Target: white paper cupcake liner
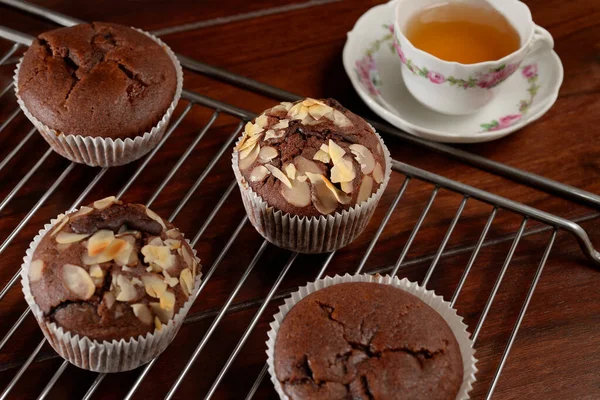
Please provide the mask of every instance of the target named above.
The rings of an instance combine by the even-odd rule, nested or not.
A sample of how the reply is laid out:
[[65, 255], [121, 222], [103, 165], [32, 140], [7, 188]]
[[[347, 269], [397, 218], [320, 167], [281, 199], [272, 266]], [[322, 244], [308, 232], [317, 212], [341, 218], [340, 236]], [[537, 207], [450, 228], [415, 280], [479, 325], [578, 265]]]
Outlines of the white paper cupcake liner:
[[289, 311], [301, 300], [310, 294], [321, 289], [341, 283], [352, 282], [370, 282], [391, 285], [414, 295], [431, 307], [442, 316], [452, 331], [459, 345], [463, 364], [463, 381], [455, 400], [466, 400], [470, 398], [469, 394], [476, 379], [475, 375], [478, 370], [476, 366], [477, 360], [474, 356], [475, 351], [466, 326], [463, 322], [463, 318], [458, 315], [455, 309], [451, 308], [450, 303], [445, 301], [433, 291], [427, 289], [405, 278], [401, 280], [396, 277], [365, 274], [351, 275], [347, 274], [343, 276], [327, 277], [308, 284], [292, 294], [279, 309], [279, 313], [274, 316], [274, 320], [270, 325], [271, 329], [268, 333], [267, 350], [267, 361], [269, 374], [280, 399], [289, 400], [275, 374], [274, 359], [276, 336], [283, 320]]
[[175, 95], [168, 109], [161, 119], [150, 131], [139, 135], [134, 138], [119, 139], [74, 135], [63, 132], [59, 132], [38, 120], [26, 107], [19, 94], [18, 77], [22, 59], [18, 62], [14, 76], [14, 84], [17, 101], [23, 112], [41, 134], [48, 144], [58, 153], [69, 160], [91, 166], [110, 167], [123, 165], [141, 158], [157, 145], [162, 138], [167, 128], [168, 124], [181, 96], [183, 85], [183, 73], [181, 65], [173, 52], [163, 41], [147, 32], [136, 28], [132, 28], [151, 38], [163, 48], [175, 66], [177, 83]]
[[[147, 363], [161, 354], [175, 337], [179, 330], [184, 319], [195, 300], [201, 283], [201, 273], [199, 270], [195, 281], [193, 292], [185, 303], [168, 323], [163, 324], [161, 329], [136, 338], [100, 342], [84, 336], [74, 335], [54, 323], [50, 323], [44, 319], [43, 312], [36, 303], [30, 289], [28, 274], [29, 267], [34, 253], [41, 240], [64, 214], [60, 214], [42, 229], [30, 244], [23, 262], [21, 272], [21, 281], [23, 294], [45, 337], [50, 344], [59, 355], [77, 367], [95, 372], [108, 373], [128, 371]], [[193, 252], [200, 269], [200, 261], [196, 255], [196, 251], [192, 248]]]
[[[347, 210], [330, 215], [315, 217], [302, 217], [282, 212], [269, 205], [261, 196], [254, 192], [243, 176], [238, 165], [238, 152], [234, 150], [232, 158], [232, 166], [241, 194], [242, 200], [249, 218], [255, 228], [265, 239], [279, 247], [303, 253], [319, 253], [332, 252], [349, 244], [363, 232], [376, 209], [379, 201], [389, 182], [391, 174], [392, 158], [380, 135], [371, 126], [382, 147], [385, 163], [384, 180], [376, 191], [365, 201]], [[241, 136], [236, 143], [236, 148], [241, 138]]]

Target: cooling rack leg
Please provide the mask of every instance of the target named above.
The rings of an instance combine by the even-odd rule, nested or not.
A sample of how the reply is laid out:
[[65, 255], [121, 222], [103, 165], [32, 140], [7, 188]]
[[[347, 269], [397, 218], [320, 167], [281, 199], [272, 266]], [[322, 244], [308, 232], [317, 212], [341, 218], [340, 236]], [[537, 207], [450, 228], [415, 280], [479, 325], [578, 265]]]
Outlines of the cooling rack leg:
[[495, 297], [502, 281], [506, 271], [511, 261], [515, 251], [522, 236], [526, 226], [528, 219], [524, 218], [517, 233], [505, 260], [504, 265], [503, 265], [488, 299], [485, 305], [481, 316], [477, 324], [473, 333], [472, 338], [473, 343], [475, 343]]
[[37, 355], [43, 346], [47, 342], [43, 338], [38, 345], [13, 378], [9, 384], [5, 389], [0, 396], [0, 400], [4, 400], [7, 399], [8, 395], [12, 389], [16, 384], [21, 377]]
[[458, 297], [474, 263], [483, 244], [497, 212], [497, 207], [494, 207], [492, 212], [488, 218], [485, 226], [473, 252], [467, 265], [460, 279], [456, 289], [451, 300], [451, 307], [454, 307], [456, 301]]
[[555, 229], [552, 234], [531, 284], [524, 302], [520, 311], [516, 322], [514, 326], [496, 371], [492, 382], [486, 396], [486, 400], [490, 400], [497, 384], [501, 373], [515, 340], [521, 324], [523, 320], [530, 302], [533, 296], [534, 292], [550, 253], [558, 231]]
[[224, 376], [239, 353], [270, 302], [273, 296], [299, 254], [297, 253], [293, 253], [285, 266], [265, 299], [249, 325], [224, 366], [206, 395], [205, 399], [209, 400], [213, 395]]
[[372, 252], [378, 240], [386, 226], [391, 216], [395, 210], [409, 183], [411, 178], [407, 176], [401, 188], [398, 192], [387, 212], [376, 233], [374, 237], [370, 243], [368, 248], [363, 256], [355, 273], [357, 274], [361, 273], [365, 265], [368, 258]]
[[397, 273], [417, 234], [434, 201], [439, 189], [437, 185], [432, 192], [428, 201], [419, 218], [408, 239], [401, 253], [391, 274], [392, 277], [396, 276]]
[[438, 262], [452, 234], [468, 200], [468, 197], [464, 197], [452, 221], [442, 242], [439, 247], [437, 252], [423, 280], [422, 285], [424, 287], [426, 287], [428, 282], [431, 277]]
[[[247, 216], [243, 218], [243, 219], [209, 270], [202, 280], [202, 282], [198, 290], [198, 295], [200, 294], [212, 276], [215, 270], [220, 264], [237, 238], [237, 237], [248, 220]], [[133, 396], [145, 378], [157, 359], [154, 359], [145, 366], [142, 372], [135, 382], [126, 396], [124, 400], [130, 400]]]
[[56, 382], [60, 377], [64, 371], [67, 367], [69, 363], [65, 360], [58, 369], [48, 383], [42, 392], [39, 396], [37, 400], [44, 400], [49, 393]]

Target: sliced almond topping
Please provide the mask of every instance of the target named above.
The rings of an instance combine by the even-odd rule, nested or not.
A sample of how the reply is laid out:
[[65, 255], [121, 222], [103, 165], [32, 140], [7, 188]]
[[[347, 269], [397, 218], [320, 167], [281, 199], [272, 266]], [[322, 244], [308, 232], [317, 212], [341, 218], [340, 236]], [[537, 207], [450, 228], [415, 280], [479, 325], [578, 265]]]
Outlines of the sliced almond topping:
[[195, 263], [195, 258], [192, 253], [187, 246], [182, 246], [182, 249], [181, 254], [183, 258], [184, 262], [188, 267], [192, 268]]
[[323, 151], [324, 150], [318, 150], [313, 157], [313, 160], [316, 160], [324, 163], [325, 164], [329, 164], [331, 160], [331, 159], [328, 153]]
[[93, 203], [93, 207], [99, 210], [103, 210], [109, 207], [114, 204], [120, 204], [122, 203], [118, 200], [117, 200], [115, 196], [111, 196], [100, 200], [98, 200]]
[[285, 106], [281, 104], [279, 104], [268, 110], [269, 115], [270, 114], [276, 114], [280, 112], [287, 112], [287, 110]]
[[89, 274], [92, 278], [104, 278], [104, 272], [99, 265], [93, 265], [90, 267]]
[[347, 195], [332, 184], [326, 177], [322, 177], [323, 181], [328, 189], [332, 192], [338, 202], [345, 205], [350, 203], [351, 199], [351, 197]]
[[265, 166], [261, 165], [256, 167], [252, 170], [250, 177], [250, 181], [252, 182], [256, 182], [261, 181], [269, 174], [271, 173], [269, 171]]
[[54, 236], [56, 234], [61, 230], [62, 230], [65, 225], [69, 222], [69, 217], [65, 215], [59, 218], [59, 219], [56, 223], [55, 227], [52, 231], [50, 235], [50, 236]]
[[302, 182], [306, 182], [307, 178], [307, 176], [305, 175], [300, 175], [296, 177], [296, 180]]
[[324, 104], [316, 104], [309, 107], [309, 112], [312, 117], [316, 120], [322, 119], [321, 118], [325, 115], [331, 113], [333, 109], [331, 107]]
[[306, 175], [306, 172], [310, 172], [314, 174], [322, 174], [322, 171], [316, 163], [302, 156], [299, 156], [294, 159], [294, 163], [297, 169], [298, 175]]
[[272, 139], [278, 139], [282, 137], [285, 133], [286, 132], [282, 130], [276, 131], [272, 129], [269, 129], [266, 133], [264, 140], [266, 141]]
[[166, 231], [166, 235], [171, 239], [178, 239], [182, 236], [180, 232], [175, 228], [173, 228]]
[[175, 297], [174, 293], [167, 290], [161, 295], [160, 300], [160, 308], [161, 308], [167, 311], [172, 310], [174, 309], [175, 301]]
[[323, 152], [329, 153], [329, 146], [327, 144], [323, 143], [320, 147], [320, 150], [325, 151]]
[[153, 312], [159, 319], [162, 323], [167, 323], [169, 320], [173, 318], [174, 313], [174, 309], [166, 310], [160, 307], [160, 303], [158, 302], [151, 302], [149, 304]]
[[338, 145], [332, 140], [330, 138], [328, 147], [329, 153], [329, 154], [334, 164], [338, 163], [343, 157], [346, 153], [344, 149]]
[[163, 270], [167, 270], [171, 268], [175, 265], [176, 257], [171, 252], [168, 247], [164, 246], [157, 246], [147, 245], [142, 247], [141, 251], [144, 256], [144, 262], [159, 267]]
[[280, 104], [285, 107], [286, 110], [289, 111], [293, 105], [293, 103], [289, 102], [281, 102]]
[[265, 163], [269, 162], [275, 158], [279, 155], [277, 150], [273, 147], [269, 146], [264, 146], [266, 147], [262, 147], [259, 153], [258, 157], [258, 161], [261, 163]]
[[157, 214], [153, 211], [147, 207], [146, 208], [146, 213], [149, 217], [157, 222], [162, 226], [163, 230], [167, 230], [167, 227], [162, 218]]
[[330, 214], [338, 208], [338, 202], [332, 191], [328, 189], [325, 183], [326, 178], [322, 175], [318, 175], [307, 173], [307, 175], [311, 181], [313, 189], [312, 197], [312, 202], [315, 207], [320, 213], [325, 215]]
[[281, 119], [280, 121], [272, 126], [271, 127], [272, 130], [276, 130], [285, 129], [289, 127], [289, 119]]
[[44, 261], [40, 259], [31, 262], [30, 267], [29, 265], [28, 275], [30, 282], [36, 282], [40, 280], [43, 274], [43, 270], [45, 265]]
[[114, 295], [112, 292], [108, 291], [104, 293], [103, 297], [103, 301], [108, 309], [111, 309], [114, 304], [116, 300]]
[[128, 272], [130, 273], [134, 271], [134, 269], [130, 268], [125, 265], [121, 267], [121, 270], [124, 272]]
[[162, 240], [161, 238], [157, 236], [158, 237], [154, 237], [150, 240], [149, 240], [147, 244], [153, 246], [162, 246], [164, 245]]
[[240, 158], [239, 165], [240, 170], [245, 170], [251, 166], [256, 160], [260, 151], [260, 147], [257, 143], [252, 149], [252, 151], [244, 158]]
[[292, 183], [292, 188], [288, 188], [286, 185], [281, 188], [281, 193], [287, 202], [297, 207], [305, 207], [310, 205], [311, 199], [311, 193], [309, 184], [306, 181], [302, 182], [295, 179]]
[[115, 238], [113, 231], [109, 230], [99, 230], [92, 235], [88, 241], [87, 248], [89, 256], [96, 256], [103, 252], [112, 242]]
[[83, 216], [88, 214], [95, 210], [94, 209], [94, 208], [86, 206], [82, 206], [76, 213], [72, 215], [73, 218]]
[[246, 144], [246, 141], [250, 138], [259, 133], [263, 131], [263, 128], [262, 128], [257, 125], [250, 122], [248, 122], [245, 126], [244, 134], [242, 138], [238, 144], [236, 148], [238, 151], [242, 149]]
[[261, 133], [254, 136], [249, 137], [246, 141], [243, 146], [240, 146], [239, 150], [241, 159], [245, 158], [247, 155], [252, 149], [254, 145], [256, 145], [260, 139], [263, 135]]
[[159, 298], [167, 289], [167, 285], [162, 278], [158, 275], [153, 274], [151, 275], [145, 275], [141, 277], [146, 293], [150, 296], [155, 298]]
[[344, 182], [340, 183], [341, 188], [345, 193], [349, 194], [353, 192], [354, 186], [353, 182]]
[[136, 303], [138, 304], [132, 304], [131, 306], [133, 310], [135, 316], [143, 323], [147, 325], [149, 325], [153, 323], [153, 316], [149, 309], [146, 305], [141, 303]]
[[370, 150], [364, 146], [357, 144], [353, 144], [349, 146], [352, 153], [355, 157], [356, 161], [361, 165], [361, 171], [365, 174], [370, 174], [373, 170], [375, 166], [375, 160]]
[[186, 269], [182, 270], [179, 279], [179, 281], [181, 285], [182, 290], [186, 297], [188, 297], [192, 294], [194, 284], [193, 283], [192, 273], [190, 269], [186, 268]]
[[326, 105], [322, 101], [308, 97], [301, 102], [302, 105], [309, 107], [316, 105]]
[[290, 119], [297, 120], [304, 120], [308, 115], [308, 107], [302, 103], [298, 103], [291, 107], [289, 111], [288, 112], [288, 116], [292, 118]]
[[331, 170], [331, 182], [336, 183], [347, 182], [351, 182], [356, 177], [356, 173], [351, 159], [347, 156], [333, 163], [334, 165]]
[[120, 265], [126, 265], [129, 259], [130, 252], [132, 251], [132, 247], [130, 243], [125, 240], [121, 239], [116, 239], [111, 242], [111, 244], [103, 251], [102, 255], [108, 257], [112, 260], [114, 260]]
[[171, 277], [167, 270], [163, 270], [162, 273], [164, 277], [164, 281], [169, 285], [167, 286], [173, 287], [177, 286], [179, 283], [179, 282], [178, 278], [174, 277]]
[[96, 289], [94, 282], [86, 270], [79, 266], [71, 264], [65, 264], [62, 268], [62, 273], [61, 275], [63, 282], [69, 291], [80, 299], [87, 300], [92, 297]]
[[155, 329], [159, 331], [162, 330], [162, 324], [160, 320], [157, 316], [154, 316], [154, 319]]
[[268, 121], [268, 117], [266, 114], [262, 114], [256, 118], [255, 121], [255, 126], [256, 124], [259, 128], [263, 128], [267, 125]]
[[142, 287], [144, 287], [144, 285], [142, 281], [138, 278], [136, 277], [132, 277], [131, 280], [132, 284]]
[[59, 232], [56, 236], [56, 242], [60, 244], [66, 244], [75, 243], [80, 241], [88, 237], [90, 235], [88, 234], [80, 234], [65, 232]]
[[165, 245], [171, 250], [176, 250], [181, 247], [181, 242], [180, 240], [168, 239], [164, 241]]
[[113, 281], [114, 285], [117, 291], [116, 300], [122, 302], [127, 302], [135, 299], [138, 295], [137, 291], [132, 281], [123, 275], [118, 274]]
[[359, 204], [363, 202], [364, 201], [368, 200], [372, 193], [373, 184], [373, 180], [370, 176], [364, 175], [361, 184], [357, 198], [357, 204]]
[[334, 124], [340, 127], [347, 127], [352, 126], [352, 122], [341, 112], [337, 110], [334, 109], [333, 114], [334, 120]]
[[286, 174], [290, 180], [294, 180], [296, 177], [296, 175], [297, 171], [295, 166], [293, 163], [289, 163], [285, 165], [284, 169]]
[[289, 179], [281, 170], [274, 166], [269, 164], [265, 164], [266, 167], [273, 175], [275, 177], [278, 179], [289, 188], [291, 188], [292, 184]]
[[376, 163], [375, 167], [372, 174], [375, 181], [376, 182], [379, 184], [383, 182], [384, 178], [382, 166], [378, 163]]
[[117, 254], [114, 259], [117, 265], [128, 266], [136, 266], [138, 263], [138, 258], [137, 253], [135, 250], [136, 238], [130, 235], [126, 235], [119, 238], [124, 241], [128, 244], [122, 248]]

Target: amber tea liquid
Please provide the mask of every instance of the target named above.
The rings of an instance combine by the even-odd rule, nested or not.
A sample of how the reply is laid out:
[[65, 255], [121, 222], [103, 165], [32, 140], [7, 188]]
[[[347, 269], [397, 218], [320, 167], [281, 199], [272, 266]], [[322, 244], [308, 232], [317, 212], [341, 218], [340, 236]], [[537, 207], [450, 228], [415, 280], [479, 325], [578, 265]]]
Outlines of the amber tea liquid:
[[452, 61], [467, 64], [498, 60], [512, 53], [520, 48], [520, 37], [517, 31], [501, 13], [486, 5], [478, 5], [462, 3], [442, 3], [422, 10], [409, 20], [405, 32], [406, 37], [416, 47], [445, 61]]

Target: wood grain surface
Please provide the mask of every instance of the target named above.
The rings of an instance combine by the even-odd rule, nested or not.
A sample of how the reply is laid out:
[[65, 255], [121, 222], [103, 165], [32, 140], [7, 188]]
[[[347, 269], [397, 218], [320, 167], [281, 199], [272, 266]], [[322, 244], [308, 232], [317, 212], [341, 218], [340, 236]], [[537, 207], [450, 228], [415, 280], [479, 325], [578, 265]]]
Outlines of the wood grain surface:
[[[159, 33], [175, 52], [307, 97], [334, 97], [359, 114], [377, 119], [360, 100], [342, 69], [341, 54], [347, 33], [359, 16], [381, 0], [295, 0], [117, 1], [37, 0], [33, 2], [79, 19], [123, 23]], [[568, 233], [560, 231], [496, 389], [493, 399], [599, 399], [600, 391], [600, 275]], [[600, 191], [600, 4], [597, 0], [528, 0], [535, 22], [551, 31], [566, 73], [558, 101], [544, 117], [509, 137], [490, 143], [460, 146], [468, 151], [596, 193]], [[0, 173], [0, 202], [39, 161], [39, 167], [0, 212], [0, 241], [12, 241], [0, 254], [0, 290], [18, 270], [25, 251], [33, 236], [49, 219], [69, 208], [100, 170], [79, 165], [74, 166], [53, 152], [44, 157], [49, 146], [36, 133]], [[163, 353], [133, 398], [162, 398], [167, 393], [264, 241], [248, 223], [198, 298], [174, 343]], [[484, 398], [553, 229], [529, 220], [476, 342], [480, 371], [471, 398]], [[254, 316], [291, 254], [269, 244], [175, 395], [176, 399], [203, 398]], [[600, 248], [599, 210], [585, 207], [476, 169], [445, 156], [410, 144], [389, 135], [384, 139], [396, 159], [581, 223]], [[244, 399], [264, 364], [266, 332], [272, 316], [287, 293], [315, 278], [327, 256], [298, 256], [214, 395], [215, 399]], [[523, 217], [500, 209], [455, 305], [472, 332], [478, 322]], [[450, 300], [493, 207], [470, 198], [427, 286]], [[123, 195], [123, 200], [146, 204], [215, 111], [196, 105]], [[151, 207], [164, 217], [170, 216], [213, 158], [238, 127], [239, 120], [222, 113]], [[434, 187], [413, 179], [366, 262], [366, 272], [386, 272], [395, 264]], [[404, 260], [398, 276], [423, 280], [463, 196], [441, 189]], [[228, 149], [173, 222], [192, 239], [233, 179]], [[196, 246], [207, 272], [245, 214], [236, 188]], [[275, 100], [186, 70], [185, 88], [257, 113], [272, 105]], [[354, 272], [405, 178], [396, 172], [366, 233], [334, 256], [325, 274]], [[0, 352], [0, 392], [11, 381], [43, 336], [30, 315]], [[36, 398], [63, 362], [46, 344], [7, 398]], [[52, 399], [81, 398], [98, 375], [69, 365], [47, 396]], [[134, 175], [144, 160], [108, 171], [84, 200], [84, 204], [119, 191]], [[0, 24], [34, 36], [58, 25], [0, 5]], [[23, 312], [25, 305], [18, 282], [0, 303], [0, 341]], [[92, 398], [123, 398], [142, 370], [106, 376]], [[0, 134], [0, 163], [33, 127], [21, 113]], [[11, 92], [0, 99], [0, 125], [18, 107]], [[276, 398], [268, 377], [262, 382], [255, 399]], [[0, 90], [10, 83], [15, 64], [0, 67]], [[37, 210], [14, 238], [12, 233], [35, 206]], [[64, 179], [47, 199], [39, 201], [61, 175]], [[12, 45], [0, 39], [0, 55]], [[176, 116], [188, 105], [181, 101]]]

